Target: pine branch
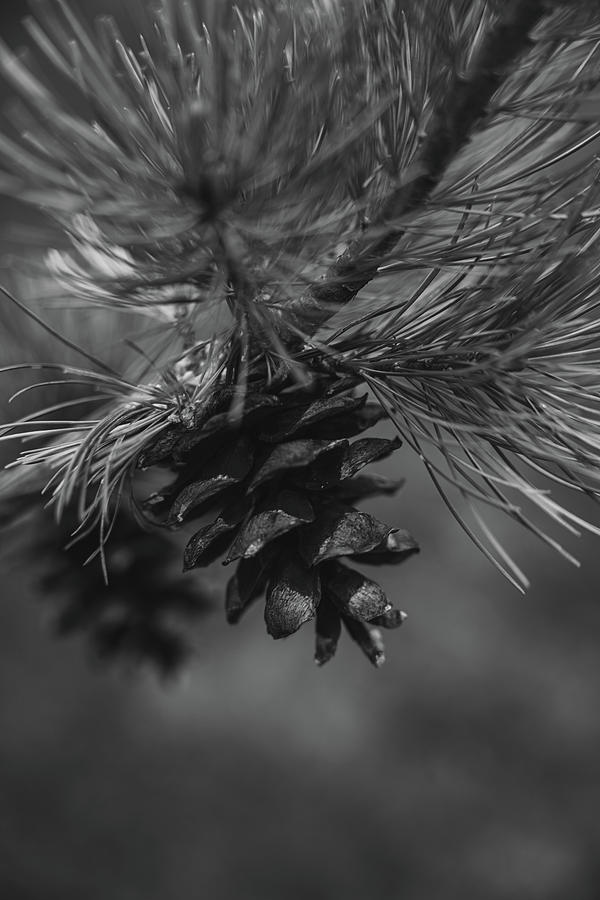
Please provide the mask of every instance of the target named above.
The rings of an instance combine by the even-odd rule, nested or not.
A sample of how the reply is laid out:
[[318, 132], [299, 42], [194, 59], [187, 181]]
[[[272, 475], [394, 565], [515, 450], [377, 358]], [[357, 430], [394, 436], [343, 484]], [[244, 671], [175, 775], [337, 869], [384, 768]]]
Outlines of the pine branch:
[[[237, 566], [226, 590], [227, 619], [233, 623], [262, 594], [268, 633], [282, 638], [315, 618], [319, 664], [332, 657], [342, 624], [376, 666], [383, 660], [380, 629], [402, 624], [378, 586], [338, 560], [377, 565], [402, 562], [418, 549], [410, 535], [375, 520], [351, 504], [399, 487], [358, 470], [394, 452], [400, 442], [358, 436], [387, 416], [407, 446], [420, 456], [445, 503], [480, 549], [519, 588], [527, 581], [478, 513], [482, 504], [504, 512], [571, 560], [570, 554], [521, 510], [528, 505], [571, 532], [600, 529], [570, 512], [534, 483], [538, 473], [600, 499], [598, 244], [600, 219], [595, 103], [600, 85], [599, 10], [579, 0], [349, 0], [291, 5], [268, 0], [179, 2], [164, 0], [141, 17], [142, 50], [135, 50], [106, 20], [92, 33], [65, 0], [41, 0], [40, 14], [28, 27], [39, 52], [69, 85], [69, 92], [52, 91], [35, 64], [0, 44], [0, 72], [15, 94], [0, 141], [0, 190], [46, 212], [64, 239], [46, 253], [44, 272], [54, 286], [40, 299], [68, 296], [74, 308], [94, 305], [105, 316], [123, 309], [145, 319], [124, 343], [137, 357], [114, 374], [68, 337], [62, 345], [95, 363], [92, 373], [62, 362], [29, 365], [88, 390], [85, 402], [102, 403], [96, 418], [73, 418], [70, 399], [45, 406], [0, 430], [0, 439], [33, 441], [17, 460], [23, 477], [6, 482], [5, 498], [30, 501], [30, 472], [57, 514], [74, 514], [77, 540], [98, 536], [100, 559], [108, 570], [120, 501], [172, 529], [201, 519], [185, 550], [185, 568], [201, 568], [220, 558]], [[138, 507], [144, 469], [161, 465], [176, 477]], [[310, 337], [372, 280], [323, 341]], [[10, 292], [5, 296], [39, 326], [48, 321]], [[353, 394], [360, 383], [373, 391], [377, 405]]]
[[[505, 5], [500, 16], [490, 29], [466, 74], [458, 72], [454, 75], [447, 95], [438, 103], [420, 153], [398, 189], [392, 193], [383, 207], [381, 222], [395, 220], [422, 207], [439, 183], [451, 162], [471, 138], [479, 122], [486, 114], [489, 101], [513, 71], [514, 64], [533, 44], [530, 33], [549, 10], [545, 0], [514, 0]], [[393, 249], [405, 231], [396, 225], [375, 238], [368, 236], [355, 239], [331, 267], [323, 282], [313, 286], [286, 307], [286, 322], [282, 323], [289, 336], [300, 333], [311, 336], [342, 306], [348, 303], [374, 277], [381, 262]]]

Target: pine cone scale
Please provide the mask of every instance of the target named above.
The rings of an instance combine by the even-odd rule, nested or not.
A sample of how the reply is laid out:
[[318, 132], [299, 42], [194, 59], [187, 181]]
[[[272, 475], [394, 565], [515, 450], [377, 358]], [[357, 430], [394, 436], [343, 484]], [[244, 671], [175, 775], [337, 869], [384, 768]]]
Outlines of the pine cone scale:
[[268, 632], [273, 638], [278, 639], [289, 636], [314, 617], [319, 605], [321, 593], [319, 570], [306, 566], [298, 554], [291, 554], [276, 570], [267, 591], [265, 609], [265, 620]]

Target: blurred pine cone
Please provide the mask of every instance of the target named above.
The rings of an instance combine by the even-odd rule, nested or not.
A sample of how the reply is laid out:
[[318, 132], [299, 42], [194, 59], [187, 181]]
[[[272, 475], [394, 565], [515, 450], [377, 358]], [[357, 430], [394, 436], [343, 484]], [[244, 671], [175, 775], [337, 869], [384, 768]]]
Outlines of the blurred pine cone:
[[237, 564], [226, 589], [226, 616], [234, 624], [251, 603], [266, 593], [265, 618], [268, 632], [275, 638], [288, 637], [309, 620], [316, 619], [316, 663], [323, 664], [335, 654], [342, 623], [373, 664], [380, 665], [385, 659], [379, 626], [394, 628], [401, 624], [405, 615], [392, 607], [379, 585], [343, 562], [346, 557], [360, 564], [399, 563], [419, 550], [413, 537], [355, 508], [354, 503], [362, 498], [394, 493], [402, 483], [374, 475], [359, 474], [366, 465], [394, 453], [401, 441], [375, 437], [350, 439], [375, 425], [385, 415], [380, 405], [367, 402], [367, 395], [357, 396], [342, 379], [326, 384], [318, 378], [311, 390], [290, 386], [276, 396], [258, 388], [247, 396], [242, 417], [231, 417], [232, 390], [217, 391], [209, 408], [192, 427], [174, 426], [140, 456], [140, 467], [163, 463], [177, 470], [175, 481], [147, 500], [146, 508], [168, 525], [176, 527], [189, 520], [209, 516], [189, 540], [184, 553], [184, 569], [202, 568], [223, 557], [224, 564]]
[[[42, 561], [44, 569], [39, 581], [40, 595], [53, 610], [52, 621], [57, 633], [62, 636], [81, 634], [85, 636], [94, 655], [101, 661], [117, 661], [127, 664], [148, 664], [165, 676], [176, 672], [191, 653], [190, 624], [210, 608], [208, 592], [199, 579], [183, 577], [178, 570], [176, 549], [165, 532], [143, 531], [137, 519], [125, 505], [120, 511], [105, 551], [108, 583], [105, 579], [99, 559], [97, 534], [87, 534], [74, 541], [72, 534], [77, 519], [72, 509], [67, 510], [58, 527], [49, 509], [36, 509], [31, 525], [33, 533], [33, 559]], [[28, 559], [32, 550], [29, 544]]]

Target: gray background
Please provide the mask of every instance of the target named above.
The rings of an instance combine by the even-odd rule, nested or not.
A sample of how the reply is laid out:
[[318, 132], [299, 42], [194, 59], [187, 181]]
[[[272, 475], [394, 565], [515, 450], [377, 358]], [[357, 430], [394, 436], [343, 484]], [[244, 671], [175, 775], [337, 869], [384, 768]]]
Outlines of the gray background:
[[[131, 678], [93, 666], [80, 642], [57, 642], [49, 635], [43, 598], [36, 597], [28, 572], [4, 559], [0, 607], [0, 896], [9, 900], [157, 900], [205, 896], [217, 900], [333, 897], [426, 900], [474, 897], [489, 900], [590, 900], [600, 897], [598, 778], [600, 771], [598, 541], [590, 537], [568, 544], [584, 564], [577, 572], [508, 522], [499, 522], [498, 531], [534, 583], [525, 599], [503, 581], [460, 533], [408, 448], [380, 470], [402, 472], [408, 484], [398, 498], [372, 507], [389, 520], [414, 532], [423, 552], [399, 569], [384, 573], [384, 587], [410, 617], [401, 631], [388, 636], [388, 664], [374, 672], [346, 639], [333, 663], [321, 671], [313, 667], [311, 628], [277, 644], [266, 635], [258, 608], [236, 628], [227, 627], [218, 608], [197, 627], [197, 658], [183, 679], [167, 686], [144, 674]], [[2, 36], [12, 44], [21, 37], [14, 23], [24, 4], [4, 2], [0, 19]], [[7, 339], [0, 337], [0, 351], [10, 358]], [[108, 4], [79, 4], [88, 11]]]

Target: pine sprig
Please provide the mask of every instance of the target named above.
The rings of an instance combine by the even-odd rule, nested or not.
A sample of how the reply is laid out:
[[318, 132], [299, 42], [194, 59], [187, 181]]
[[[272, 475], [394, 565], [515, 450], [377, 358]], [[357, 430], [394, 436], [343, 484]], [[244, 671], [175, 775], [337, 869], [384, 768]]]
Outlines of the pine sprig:
[[[501, 510], [572, 559], [540, 522], [539, 512], [568, 531], [599, 530], [557, 504], [538, 475], [598, 498], [600, 450], [599, 341], [597, 240], [600, 232], [597, 101], [600, 94], [600, 10], [596, 4], [542, 0], [499, 2], [452, 0], [350, 0], [337, 4], [316, 0], [304, 3], [163, 0], [155, 10], [139, 6], [140, 42], [130, 45], [113, 20], [103, 19], [92, 30], [64, 0], [38, 0], [26, 27], [39, 57], [67, 89], [62, 98], [36, 64], [0, 46], [0, 71], [15, 93], [0, 143], [3, 191], [43, 210], [63, 235], [45, 256], [54, 291], [79, 304], [143, 314], [149, 332], [130, 341], [144, 374], [57, 366], [62, 379], [83, 382], [104, 404], [91, 419], [56, 421], [54, 405], [4, 430], [2, 439], [25, 438], [39, 442], [19, 462], [44, 475], [46, 495], [59, 513], [75, 507], [82, 536], [99, 526], [103, 554], [121, 498], [131, 493], [139, 468], [159, 463], [174, 470], [178, 497], [155, 498], [155, 514], [170, 500], [165, 520], [171, 527], [186, 518], [189, 501], [223, 486], [250, 498], [246, 516], [271, 516], [279, 542], [290, 526], [290, 569], [282, 573], [261, 546], [258, 582], [266, 592], [269, 623], [316, 618], [322, 657], [328, 657], [357, 582], [328, 562], [317, 578], [301, 548], [312, 522], [278, 505], [253, 482], [268, 464], [270, 439], [252, 429], [274, 402], [287, 423], [337, 392], [351, 402], [356, 386], [366, 385], [407, 444], [421, 457], [447, 505], [482, 550], [518, 588], [527, 577], [497, 542], [480, 513], [481, 506]], [[348, 489], [344, 468], [353, 452], [335, 430], [349, 423], [318, 420], [298, 442], [281, 440], [280, 490], [298, 492], [298, 477], [317, 521], [327, 523]], [[366, 604], [360, 627], [350, 615], [349, 631], [375, 662], [380, 652]], [[242, 437], [249, 466], [239, 478], [221, 470], [228, 442]], [[233, 528], [227, 506], [207, 528], [220, 539]], [[333, 492], [323, 507], [309, 494], [320, 480]], [[333, 455], [318, 465], [314, 441]]]
[[[412, 113], [421, 145], [400, 161], [393, 174], [400, 184], [388, 190], [369, 229], [349, 245], [329, 270], [323, 283], [316, 284], [290, 304], [286, 312], [298, 331], [313, 333], [374, 278], [390, 256], [403, 234], [414, 234], [415, 223], [405, 222], [411, 213], [423, 214], [429, 208], [432, 193], [439, 187], [451, 163], [469, 164], [468, 187], [487, 174], [495, 162], [502, 167], [506, 182], [507, 150], [521, 161], [521, 168], [510, 174], [511, 191], [526, 178], [531, 182], [523, 189], [529, 196], [537, 184], [531, 181], [536, 172], [559, 162], [561, 155], [554, 146], [552, 155], [539, 159], [540, 152], [556, 128], [555, 108], [564, 106], [567, 100], [557, 87], [534, 95], [534, 103], [545, 103], [547, 116], [534, 116], [535, 124], [511, 141], [506, 142], [507, 121], [502, 122], [501, 148], [477, 147], [476, 166], [467, 146], [482, 126], [493, 133], [498, 111], [487, 107], [502, 87], [510, 93], [517, 120], [523, 112], [516, 99], [525, 107], [541, 78], [530, 74], [550, 43], [556, 43], [554, 29], [534, 42], [530, 32], [548, 14], [547, 2], [508, 2], [497, 15], [481, 10], [477, 30], [468, 36], [472, 40], [467, 68], [452, 65], [447, 85], [436, 84], [433, 96], [421, 95], [417, 114]], [[587, 34], [583, 33], [549, 57], [563, 77], [580, 75], [596, 52], [592, 44], [598, 24]], [[386, 4], [367, 20], [367, 35], [384, 20], [385, 57], [392, 57], [394, 45], [412, 44], [402, 4], [393, 4], [396, 21], [391, 20]], [[564, 142], [563, 154], [568, 157], [597, 139], [599, 130], [589, 127], [595, 116], [590, 112], [583, 122], [584, 135], [577, 142], [571, 132]], [[396, 77], [395, 93], [403, 100], [403, 110], [414, 110], [416, 101], [401, 67], [386, 68], [388, 76]], [[471, 201], [449, 199], [447, 191], [434, 199], [436, 213]], [[522, 157], [533, 147], [538, 158], [529, 171], [522, 166]], [[392, 147], [405, 143], [405, 131], [397, 126]], [[428, 65], [421, 63], [421, 85], [427, 84]], [[587, 90], [598, 85], [597, 71], [587, 84]], [[466, 146], [465, 161], [456, 158]], [[489, 202], [489, 194], [483, 193], [480, 202]], [[494, 203], [503, 198], [493, 191]], [[572, 90], [582, 90], [578, 79]], [[509, 107], [497, 107], [507, 113]], [[420, 257], [422, 266], [428, 261]]]

